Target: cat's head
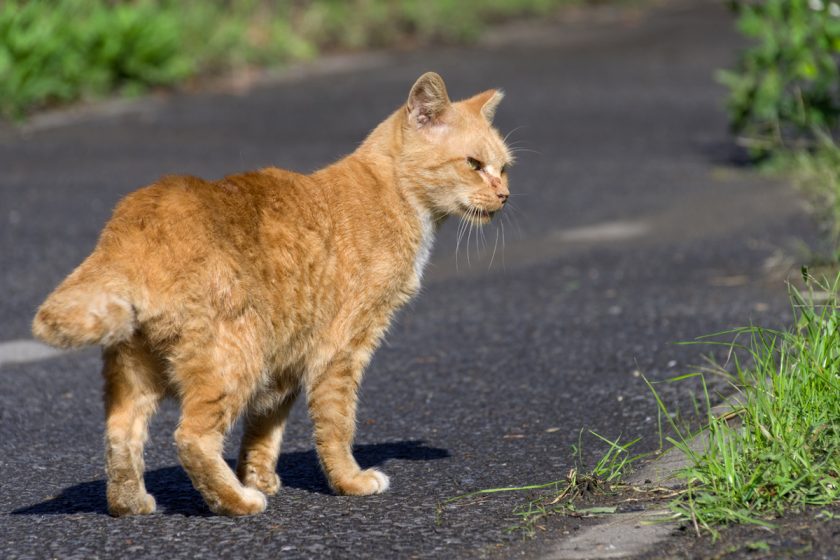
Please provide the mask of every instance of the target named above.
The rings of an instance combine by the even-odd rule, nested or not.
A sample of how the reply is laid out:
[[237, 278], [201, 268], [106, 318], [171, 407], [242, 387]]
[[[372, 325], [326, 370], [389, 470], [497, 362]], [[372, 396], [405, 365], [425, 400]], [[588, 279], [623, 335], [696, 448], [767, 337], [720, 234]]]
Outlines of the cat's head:
[[505, 204], [509, 196], [507, 170], [513, 162], [513, 157], [500, 134], [492, 125], [493, 116], [504, 94], [499, 90], [489, 90], [462, 101], [450, 102], [443, 79], [436, 73], [428, 72], [419, 78], [411, 89], [404, 111], [402, 155], [404, 177], [411, 177], [414, 193], [428, 209], [439, 216], [458, 215], [480, 224], [488, 222]]

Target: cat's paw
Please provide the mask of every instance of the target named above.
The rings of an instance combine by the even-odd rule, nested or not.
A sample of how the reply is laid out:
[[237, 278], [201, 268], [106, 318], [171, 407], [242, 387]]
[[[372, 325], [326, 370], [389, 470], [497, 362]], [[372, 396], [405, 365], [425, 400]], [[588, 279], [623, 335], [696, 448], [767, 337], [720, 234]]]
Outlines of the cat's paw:
[[265, 469], [259, 469], [252, 465], [248, 465], [240, 471], [239, 478], [244, 486], [256, 489], [269, 496], [275, 495], [281, 487], [281, 481], [276, 472]]
[[109, 514], [115, 517], [130, 515], [142, 515], [151, 514], [156, 511], [156, 502], [153, 496], [147, 493], [136, 493], [132, 494], [124, 493], [117, 493], [112, 490], [109, 494], [108, 499], [108, 510]]
[[248, 487], [242, 487], [236, 495], [236, 496], [219, 503], [208, 503], [213, 511], [218, 514], [229, 516], [244, 516], [262, 513], [267, 508], [267, 498], [261, 491]]
[[389, 488], [390, 482], [388, 476], [376, 469], [371, 468], [362, 471], [354, 476], [343, 479], [334, 483], [335, 490], [341, 494], [361, 496], [384, 493]]

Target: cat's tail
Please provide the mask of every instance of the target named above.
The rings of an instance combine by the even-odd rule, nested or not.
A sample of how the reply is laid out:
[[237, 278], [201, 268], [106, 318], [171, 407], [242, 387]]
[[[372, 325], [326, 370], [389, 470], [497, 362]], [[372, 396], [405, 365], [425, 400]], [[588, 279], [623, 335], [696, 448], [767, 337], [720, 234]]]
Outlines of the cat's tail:
[[71, 348], [99, 344], [109, 346], [130, 338], [137, 327], [136, 312], [130, 298], [129, 284], [123, 276], [108, 266], [103, 266], [96, 251], [62, 282], [39, 308], [33, 321], [32, 330], [35, 337], [50, 345], [61, 348]]

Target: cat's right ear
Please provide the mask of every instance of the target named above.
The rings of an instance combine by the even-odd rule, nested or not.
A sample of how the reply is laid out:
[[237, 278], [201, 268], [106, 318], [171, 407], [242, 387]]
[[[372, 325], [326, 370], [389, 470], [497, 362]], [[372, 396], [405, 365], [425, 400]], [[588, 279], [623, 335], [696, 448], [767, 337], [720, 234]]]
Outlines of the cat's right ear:
[[443, 79], [436, 72], [427, 72], [420, 77], [411, 89], [406, 106], [409, 122], [419, 129], [439, 122], [441, 116], [450, 104], [450, 102]]

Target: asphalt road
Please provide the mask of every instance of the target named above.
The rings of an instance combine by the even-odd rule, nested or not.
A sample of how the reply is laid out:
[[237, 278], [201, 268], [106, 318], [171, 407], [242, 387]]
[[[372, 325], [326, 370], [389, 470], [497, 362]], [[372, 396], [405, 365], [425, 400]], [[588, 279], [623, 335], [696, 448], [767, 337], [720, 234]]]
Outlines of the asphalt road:
[[[0, 133], [0, 342], [27, 339], [33, 311], [52, 288], [88, 254], [118, 198], [166, 173], [191, 173], [211, 178], [267, 164], [310, 171], [354, 149], [367, 132], [404, 100], [414, 79], [427, 69], [442, 73], [454, 99], [494, 86], [507, 90], [496, 124], [525, 150], [511, 173], [512, 210], [485, 231], [489, 248], [481, 252], [472, 236], [469, 259], [462, 243], [456, 263], [454, 222], [439, 237], [421, 296], [402, 313], [366, 375], [360, 404], [357, 456], [363, 466], [378, 465], [391, 476], [392, 490], [381, 496], [356, 498], [331, 495], [319, 470], [304, 407], [294, 409], [279, 467], [284, 487], [263, 515], [242, 520], [210, 516], [178, 464], [172, 440], [178, 409], [169, 402], [155, 418], [147, 451], [147, 485], [158, 501], [157, 515], [113, 520], [106, 512], [98, 351], [93, 350], [0, 367], [0, 555], [4, 558], [136, 558], [473, 557], [515, 549], [519, 534], [507, 532], [523, 495], [505, 495], [438, 509], [442, 500], [478, 489], [561, 479], [573, 463], [571, 447], [584, 427], [609, 437], [642, 435], [645, 450], [657, 445], [654, 402], [635, 370], [658, 380], [689, 371], [704, 350], [670, 343], [751, 322], [779, 326], [789, 315], [781, 271], [800, 262], [799, 244], [817, 236], [797, 196], [786, 186], [739, 167], [713, 72], [732, 63], [738, 42], [728, 13], [716, 2], [681, 2], [640, 14], [508, 29], [469, 49], [446, 48], [345, 59], [324, 72], [308, 72], [240, 93], [218, 92], [144, 101], [119, 114], [96, 114], [67, 124]], [[688, 386], [662, 386], [666, 397], [687, 402]], [[593, 443], [583, 450], [589, 458], [602, 451]], [[560, 535], [539, 534], [546, 546]], [[488, 265], [498, 228], [499, 247]], [[227, 455], [235, 457], [235, 433]]]

